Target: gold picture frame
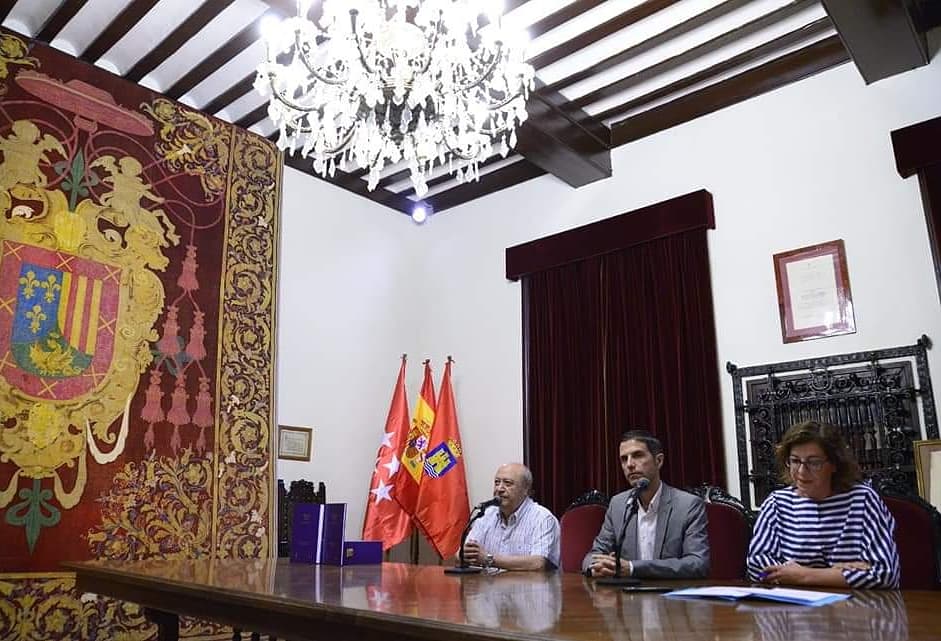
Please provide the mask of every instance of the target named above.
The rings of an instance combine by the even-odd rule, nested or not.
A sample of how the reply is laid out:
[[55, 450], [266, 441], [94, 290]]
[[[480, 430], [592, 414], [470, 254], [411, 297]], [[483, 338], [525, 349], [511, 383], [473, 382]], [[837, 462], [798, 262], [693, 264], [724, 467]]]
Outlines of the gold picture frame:
[[281, 425], [278, 426], [278, 459], [300, 461], [310, 461], [312, 442], [312, 428]]
[[913, 441], [913, 446], [918, 492], [923, 499], [937, 508], [941, 510], [941, 439]]

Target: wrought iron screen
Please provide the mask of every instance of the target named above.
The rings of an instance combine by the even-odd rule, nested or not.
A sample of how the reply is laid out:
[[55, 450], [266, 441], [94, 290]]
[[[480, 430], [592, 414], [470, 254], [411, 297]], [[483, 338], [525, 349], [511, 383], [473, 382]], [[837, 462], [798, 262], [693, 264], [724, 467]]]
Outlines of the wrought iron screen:
[[774, 448], [787, 428], [795, 423], [807, 420], [826, 421], [841, 428], [865, 475], [884, 487], [892, 487], [907, 493], [917, 494], [912, 441], [927, 438], [937, 438], [939, 434], [926, 351], [932, 344], [924, 334], [915, 345], [739, 368], [729, 361], [727, 368], [733, 379], [736, 431], [741, 498], [745, 506], [760, 505], [769, 493], [780, 486], [774, 458]]

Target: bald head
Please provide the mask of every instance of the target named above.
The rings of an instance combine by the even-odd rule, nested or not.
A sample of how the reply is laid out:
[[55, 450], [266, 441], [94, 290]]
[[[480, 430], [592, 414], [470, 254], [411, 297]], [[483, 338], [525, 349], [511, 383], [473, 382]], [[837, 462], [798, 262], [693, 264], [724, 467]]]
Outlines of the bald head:
[[532, 474], [528, 467], [521, 463], [507, 463], [499, 467], [494, 478], [494, 496], [501, 498], [500, 511], [507, 516], [513, 513], [527, 497], [532, 486]]

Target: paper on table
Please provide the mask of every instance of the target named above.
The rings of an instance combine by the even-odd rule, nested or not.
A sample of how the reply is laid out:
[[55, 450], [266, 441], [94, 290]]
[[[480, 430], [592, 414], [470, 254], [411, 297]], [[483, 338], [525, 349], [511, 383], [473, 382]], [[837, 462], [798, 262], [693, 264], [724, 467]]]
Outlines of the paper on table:
[[731, 600], [754, 598], [801, 605], [820, 606], [850, 598], [850, 594], [833, 593], [816, 591], [780, 588], [769, 588], [751, 587], [747, 588], [726, 586], [712, 586], [700, 588], [690, 588], [671, 592], [665, 595], [669, 597], [693, 597], [716, 598]]

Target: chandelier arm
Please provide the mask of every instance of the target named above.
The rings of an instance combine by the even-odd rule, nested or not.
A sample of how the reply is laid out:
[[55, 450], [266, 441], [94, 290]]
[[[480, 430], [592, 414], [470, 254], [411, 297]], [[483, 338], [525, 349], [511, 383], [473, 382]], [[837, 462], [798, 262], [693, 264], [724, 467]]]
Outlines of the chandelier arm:
[[443, 141], [449, 152], [453, 154], [462, 160], [471, 161], [476, 158], [479, 153], [479, 148], [477, 153], [472, 154], [468, 155], [464, 153], [459, 149], [452, 147], [449, 142], [447, 136], [443, 136]]
[[437, 46], [440, 35], [440, 28], [443, 17], [443, 12], [439, 11], [439, 17], [438, 21], [435, 25], [434, 37], [433, 37], [426, 61], [420, 73], [423, 74], [427, 73], [430, 68], [433, 58], [433, 54]]
[[347, 70], [347, 77], [337, 77], [334, 81], [326, 76], [322, 75], [314, 65], [310, 61], [306, 55], [301, 45], [300, 30], [295, 31], [295, 47], [304, 66], [308, 71], [312, 75], [319, 81], [329, 85], [336, 86], [344, 84], [349, 80]]
[[496, 103], [492, 104], [488, 103], [486, 108], [490, 111], [496, 111], [501, 109], [519, 97], [523, 96], [524, 92], [521, 90], [515, 94]]
[[326, 150], [319, 155], [324, 156], [334, 156], [338, 154], [346, 148], [352, 139], [356, 127], [355, 123], [350, 125], [348, 131], [343, 135], [343, 139], [336, 147]]
[[502, 42], [497, 42], [498, 47], [491, 59], [486, 65], [486, 69], [484, 69], [476, 79], [458, 88], [456, 93], [464, 93], [474, 88], [483, 84], [485, 80], [491, 76], [498, 63], [502, 58], [502, 53], [503, 49]]
[[350, 14], [352, 29], [360, 61], [366, 71], [370, 74], [376, 74], [375, 69], [370, 66], [366, 59], [365, 53], [364, 53], [357, 24], [356, 16], [358, 15], [358, 10], [354, 9], [350, 9]]
[[281, 93], [274, 85], [275, 74], [269, 73], [268, 75], [270, 88], [273, 96], [280, 102], [291, 109], [305, 113], [310, 113], [318, 110], [320, 107], [305, 107], [294, 102]]

